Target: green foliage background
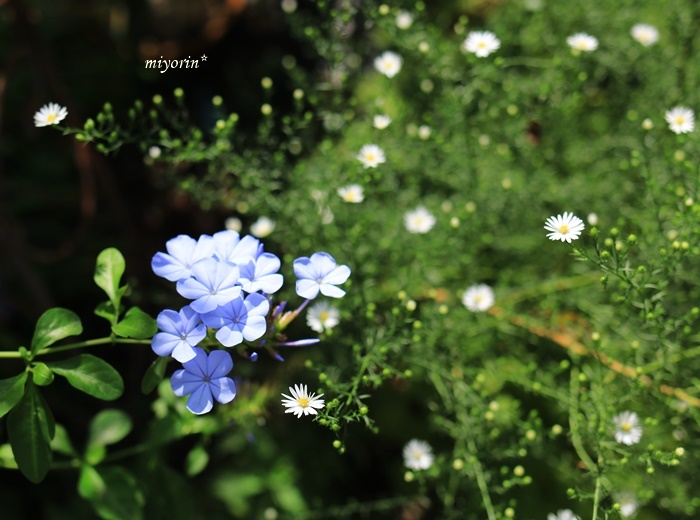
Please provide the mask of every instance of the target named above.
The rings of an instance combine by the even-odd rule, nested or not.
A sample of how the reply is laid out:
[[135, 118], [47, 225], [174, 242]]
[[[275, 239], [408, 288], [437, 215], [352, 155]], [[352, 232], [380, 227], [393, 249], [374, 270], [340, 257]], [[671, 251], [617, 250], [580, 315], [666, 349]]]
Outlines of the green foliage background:
[[[568, 507], [584, 518], [617, 518], [619, 492], [633, 491], [643, 520], [693, 518], [697, 515], [698, 350], [698, 141], [696, 133], [679, 136], [668, 130], [663, 113], [677, 104], [697, 109], [700, 71], [694, 61], [700, 11], [693, 1], [548, 2], [544, 0], [497, 2], [299, 2], [297, 12], [285, 15], [276, 2], [259, 2], [240, 12], [228, 1], [203, 13], [185, 2], [167, 14], [138, 3], [97, 2], [85, 13], [73, 2], [9, 2], [2, 6], [3, 117], [0, 123], [2, 232], [0, 332], [4, 351], [28, 345], [37, 319], [48, 307], [69, 307], [83, 319], [83, 339], [111, 334], [93, 310], [104, 297], [90, 281], [98, 252], [113, 245], [126, 256], [125, 300], [153, 316], [182, 302], [150, 272], [150, 257], [173, 235], [219, 232], [228, 216], [241, 218], [244, 234], [260, 215], [277, 222], [264, 246], [282, 258], [287, 283], [280, 296], [296, 306], [291, 265], [294, 258], [325, 250], [354, 271], [339, 306], [342, 322], [311, 349], [285, 352], [286, 361], [234, 362], [239, 392], [234, 402], [205, 417], [192, 416], [165, 382], [144, 397], [140, 381], [154, 357], [146, 341], [98, 347], [90, 352], [114, 365], [123, 378], [124, 394], [107, 409], [57, 379], [41, 391], [56, 420], [53, 467], [40, 485], [20, 482], [13, 467], [11, 412], [0, 435], [4, 517], [193, 518], [539, 518]], [[316, 422], [283, 415], [278, 394], [298, 381], [324, 393], [329, 404]], [[599, 217], [573, 246], [546, 240], [544, 219], [566, 211]], [[207, 53], [201, 69], [158, 72], [143, 68], [144, 47], [169, 41], [176, 57]], [[52, 99], [69, 106], [68, 137], [30, 126], [33, 111]], [[406, 473], [400, 450], [412, 437], [430, 441], [437, 458], [431, 470]], [[612, 417], [627, 409], [642, 417], [643, 440], [630, 448], [614, 442]], [[468, 31], [492, 30], [502, 42], [499, 51], [483, 60], [459, 50]], [[494, 287], [497, 305], [487, 313], [470, 313], [460, 302], [465, 288], [480, 282]], [[438, 219], [429, 234], [409, 234], [403, 225], [403, 215], [422, 204]], [[402, 71], [392, 80], [374, 71], [371, 61], [386, 49], [403, 56]], [[629, 28], [637, 22], [654, 22], [661, 34], [658, 44], [645, 48], [631, 38]], [[593, 53], [572, 54], [565, 37], [578, 31], [596, 35], [601, 47]], [[355, 156], [367, 142], [381, 145], [388, 162], [365, 170]], [[335, 192], [351, 182], [364, 186], [365, 201], [348, 205]], [[119, 279], [113, 287], [99, 284], [112, 302], [111, 327], [121, 320]], [[414, 13], [413, 26], [401, 31], [394, 22], [399, 8]], [[20, 360], [2, 359], [1, 377], [16, 377]], [[390, 114], [394, 122], [381, 132], [371, 126], [375, 113]], [[289, 327], [289, 337], [309, 337], [310, 331], [300, 318]], [[224, 32], [206, 31], [213, 19], [224, 24]], [[160, 159], [148, 158], [149, 146], [161, 147]], [[427, 140], [417, 136], [421, 124], [432, 128]]]

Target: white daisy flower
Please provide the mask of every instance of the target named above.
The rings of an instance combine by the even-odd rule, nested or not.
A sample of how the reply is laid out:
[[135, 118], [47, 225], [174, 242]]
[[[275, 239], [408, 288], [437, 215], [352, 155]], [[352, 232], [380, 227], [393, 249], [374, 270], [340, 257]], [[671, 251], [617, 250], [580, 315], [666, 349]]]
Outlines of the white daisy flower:
[[266, 216], [262, 216], [255, 222], [250, 226], [250, 230], [251, 234], [258, 238], [263, 238], [271, 234], [275, 227], [276, 223], [267, 217]]
[[338, 195], [343, 198], [344, 201], [350, 203], [361, 203], [364, 199], [364, 194], [363, 187], [357, 184], [353, 184], [338, 188]]
[[639, 418], [635, 412], [626, 411], [612, 418], [615, 425], [615, 438], [617, 442], [627, 445], [632, 445], [638, 443], [642, 435], [642, 428], [639, 424]]
[[375, 144], [367, 144], [362, 147], [356, 157], [362, 163], [365, 168], [373, 168], [381, 164], [386, 162], [386, 157], [383, 150]]
[[682, 106], [678, 106], [668, 110], [665, 114], [665, 119], [669, 125], [669, 127], [675, 134], [687, 133], [694, 130], [694, 112], [690, 109]]
[[231, 230], [236, 232], [240, 232], [242, 229], [242, 223], [240, 219], [236, 217], [230, 217], [225, 220], [225, 229], [227, 230]]
[[596, 226], [598, 223], [598, 217], [596, 213], [590, 213], [587, 217], [587, 219], [588, 223], [592, 226]]
[[428, 232], [432, 229], [436, 222], [435, 217], [423, 206], [418, 206], [415, 210], [406, 212], [404, 216], [404, 224], [407, 230], [412, 233], [418, 233], [423, 234]]
[[594, 37], [585, 33], [576, 33], [576, 34], [569, 36], [566, 41], [569, 46], [576, 51], [581, 51], [590, 52], [596, 50], [598, 47], [598, 40]]
[[634, 493], [630, 491], [623, 491], [618, 494], [614, 495], [615, 501], [620, 504], [620, 515], [625, 518], [633, 516], [636, 512], [639, 506], [639, 504]]
[[500, 48], [500, 41], [496, 38], [495, 34], [489, 31], [471, 31], [461, 46], [468, 52], [476, 54], [477, 57], [486, 57]]
[[413, 16], [410, 12], [404, 11], [400, 11], [396, 17], [396, 24], [399, 29], [405, 30], [410, 28], [413, 22]]
[[430, 468], [434, 459], [431, 446], [427, 442], [415, 439], [413, 439], [407, 443], [403, 450], [404, 465], [413, 470], [424, 470]]
[[648, 24], [635, 24], [631, 30], [631, 34], [633, 38], [644, 46], [650, 46], [657, 42], [659, 37], [659, 33], [657, 29], [653, 26]]
[[373, 119], [373, 126], [380, 130], [387, 128], [392, 121], [391, 117], [387, 115], [375, 115]]
[[340, 314], [337, 308], [325, 301], [321, 301], [308, 308], [306, 317], [307, 325], [313, 330], [319, 333], [332, 329], [339, 323]]
[[397, 54], [391, 51], [387, 51], [375, 58], [374, 63], [375, 68], [381, 73], [390, 78], [392, 78], [401, 70], [402, 64], [402, 58]]
[[578, 239], [585, 226], [582, 220], [571, 213], [566, 212], [562, 215], [553, 216], [548, 218], [544, 227], [547, 230], [552, 232], [546, 235], [551, 240], [556, 240], [565, 241], [569, 243], [573, 240]]
[[468, 287], [462, 298], [463, 305], [469, 310], [473, 312], [483, 312], [492, 307], [495, 302], [494, 292], [488, 285], [482, 284], [478, 284]]
[[576, 516], [569, 508], [564, 510], [559, 510], [556, 514], [552, 513], [548, 514], [547, 520], [580, 520], [580, 517]]
[[43, 106], [34, 114], [34, 122], [36, 127], [43, 127], [60, 123], [66, 117], [68, 112], [66, 108], [56, 103], [50, 103]]
[[307, 385], [294, 385], [294, 388], [289, 387], [289, 390], [293, 397], [291, 397], [283, 393], [281, 394], [284, 398], [281, 403], [286, 407], [285, 413], [294, 413], [299, 419], [303, 415], [317, 415], [317, 409], [323, 409], [325, 405], [324, 400], [320, 399], [324, 394], [316, 396], [313, 392], [309, 397], [307, 389]]
[[419, 138], [423, 140], [427, 140], [430, 136], [432, 132], [431, 128], [429, 126], [425, 125], [421, 125], [418, 129], [418, 134]]
[[148, 154], [150, 158], [155, 160], [161, 157], [161, 151], [160, 147], [156, 146], [151, 146], [148, 151]]

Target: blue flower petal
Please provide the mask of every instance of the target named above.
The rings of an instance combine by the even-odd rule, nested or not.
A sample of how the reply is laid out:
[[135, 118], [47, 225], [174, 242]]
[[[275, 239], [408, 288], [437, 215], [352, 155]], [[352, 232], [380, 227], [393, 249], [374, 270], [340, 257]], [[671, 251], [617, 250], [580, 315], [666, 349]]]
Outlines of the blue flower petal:
[[210, 390], [214, 398], [220, 403], [225, 404], [232, 401], [236, 395], [236, 387], [234, 381], [230, 378], [226, 377], [222, 377], [211, 381]]
[[169, 356], [173, 351], [182, 341], [180, 337], [167, 333], [162, 332], [154, 335], [151, 346], [153, 351], [160, 356]]
[[305, 279], [301, 279], [296, 281], [296, 293], [300, 296], [304, 298], [311, 299], [315, 298], [318, 294], [319, 290], [319, 284], [315, 280]]
[[187, 404], [187, 409], [191, 412], [198, 415], [207, 413], [213, 409], [213, 397], [209, 384], [203, 384], [193, 392], [188, 399]]
[[211, 380], [225, 376], [233, 369], [233, 362], [230, 354], [223, 350], [215, 350], [210, 353], [207, 363], [207, 372]]

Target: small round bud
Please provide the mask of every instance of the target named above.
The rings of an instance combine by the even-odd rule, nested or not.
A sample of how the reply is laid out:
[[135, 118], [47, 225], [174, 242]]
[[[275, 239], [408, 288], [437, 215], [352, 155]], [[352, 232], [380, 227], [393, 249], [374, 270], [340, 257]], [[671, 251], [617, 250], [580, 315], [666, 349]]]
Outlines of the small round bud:
[[266, 103], [261, 106], [261, 112], [262, 114], [267, 116], [271, 114], [272, 112], [272, 108], [270, 104]]
[[652, 120], [648, 118], [647, 118], [643, 120], [642, 124], [642, 128], [647, 131], [652, 129], [654, 125], [653, 124]]
[[420, 52], [424, 54], [428, 53], [430, 49], [430, 45], [426, 42], [421, 42], [418, 47]]
[[525, 473], [525, 470], [523, 466], [518, 465], [518, 466], [515, 467], [513, 471], [514, 475], [518, 477], [522, 477]]
[[273, 82], [271, 78], [267, 77], [263, 77], [261, 81], [261, 86], [266, 90], [271, 88], [273, 84]]
[[379, 6], [378, 11], [380, 15], [385, 15], [389, 14], [390, 10], [389, 6], [385, 4], [383, 4]]
[[685, 452], [684, 448], [683, 447], [679, 447], [675, 449], [674, 453], [677, 457], [681, 457], [684, 456]]
[[339, 449], [342, 447], [342, 443], [341, 441], [336, 439], [336, 440], [332, 441], [334, 442], [332, 443], [334, 448]]
[[152, 99], [153, 103], [157, 106], [161, 104], [162, 104], [163, 99], [161, 95], [157, 94], [155, 95], [154, 95]]
[[458, 471], [462, 470], [464, 467], [464, 462], [460, 459], [455, 459], [452, 464], [453, 468], [454, 469]]
[[405, 475], [404, 473], [404, 478], [405, 482], [411, 482], [414, 480], [414, 476], [413, 472], [409, 471], [406, 471]]
[[637, 241], [637, 236], [633, 234], [630, 234], [627, 238], [627, 240], [628, 244], [632, 245], [636, 243]]
[[515, 517], [515, 513], [514, 509], [509, 507], [504, 511], [504, 516], [507, 518], [513, 518]]
[[411, 311], [411, 312], [415, 310], [417, 306], [417, 303], [413, 300], [411, 299], [406, 302], [406, 306], [407, 310]]
[[531, 429], [527, 431], [525, 435], [528, 440], [531, 441], [535, 440], [536, 436], [536, 432], [533, 430]]
[[295, 89], [293, 92], [293, 96], [295, 100], [300, 100], [304, 98], [304, 91], [301, 89]]
[[323, 382], [327, 381], [328, 377], [326, 373], [323, 372], [318, 375], [318, 378], [320, 382]]
[[367, 406], [363, 406], [359, 409], [359, 413], [362, 415], [367, 415], [368, 413], [368, 408]]
[[183, 89], [178, 87], [174, 91], [174, 95], [176, 98], [180, 98], [184, 97], [184, 93]]

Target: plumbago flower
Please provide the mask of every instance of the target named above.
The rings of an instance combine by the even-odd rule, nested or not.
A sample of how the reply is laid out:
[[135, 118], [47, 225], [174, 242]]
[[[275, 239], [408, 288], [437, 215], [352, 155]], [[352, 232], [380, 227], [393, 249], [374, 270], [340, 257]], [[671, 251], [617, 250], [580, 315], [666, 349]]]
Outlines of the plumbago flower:
[[187, 402], [187, 409], [191, 412], [198, 415], [212, 411], [214, 399], [223, 404], [231, 402], [236, 397], [236, 389], [234, 381], [227, 376], [233, 367], [233, 362], [230, 354], [221, 350], [217, 350], [208, 355], [203, 349], [196, 347], [195, 352], [195, 358], [183, 364], [184, 369], [176, 371], [171, 378], [171, 386], [176, 396], [190, 395]]
[[[255, 349], [264, 348], [277, 360], [285, 361], [273, 348], [280, 347], [307, 347], [320, 342], [317, 338], [290, 340], [281, 332], [319, 293], [338, 299], [346, 293], [335, 285], [345, 283], [351, 270], [345, 265], [338, 266], [328, 253], [318, 253], [295, 260], [294, 269], [298, 277], [297, 292], [307, 299], [296, 310], [283, 313], [287, 302], [272, 306], [272, 295], [282, 287], [284, 280], [279, 271], [281, 263], [277, 256], [265, 252], [263, 244], [253, 236], [241, 236], [234, 230], [224, 230], [211, 236], [202, 234], [197, 240], [182, 234], [166, 243], [167, 253], [159, 252], [154, 255], [151, 265], [155, 274], [176, 283], [177, 293], [192, 301], [179, 311], [166, 309], [159, 314], [157, 321], [159, 331], [152, 339], [152, 349], [158, 356], [171, 356], [183, 364], [183, 369], [175, 372], [171, 379], [172, 390], [179, 396], [189, 395], [187, 407], [194, 414], [208, 413], [213, 407], [213, 402], [228, 403], [235, 397], [235, 387], [227, 375], [234, 365], [229, 354], [215, 346], [236, 347], [239, 353], [253, 362], [259, 357]], [[303, 414], [316, 413], [315, 408], [323, 407], [323, 401], [307, 394], [300, 386], [295, 396]], [[331, 309], [323, 320], [321, 331], [330, 329], [338, 323], [337, 310]], [[214, 349], [208, 354], [205, 349]]]
[[195, 357], [195, 346], [205, 338], [207, 333], [206, 326], [202, 324], [200, 315], [189, 306], [185, 306], [178, 312], [171, 310], [164, 310], [157, 316], [157, 324], [160, 331], [153, 337], [152, 348], [157, 355], [162, 356], [172, 355], [173, 358], [182, 363], [189, 361]]
[[298, 279], [296, 283], [296, 291], [298, 295], [309, 300], [316, 298], [319, 293], [329, 297], [339, 298], [345, 295], [345, 291], [335, 286], [345, 283], [351, 274], [350, 268], [345, 265], [338, 266], [332, 256], [324, 252], [315, 253], [310, 257], [302, 257], [295, 260], [293, 264], [295, 274]]

